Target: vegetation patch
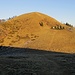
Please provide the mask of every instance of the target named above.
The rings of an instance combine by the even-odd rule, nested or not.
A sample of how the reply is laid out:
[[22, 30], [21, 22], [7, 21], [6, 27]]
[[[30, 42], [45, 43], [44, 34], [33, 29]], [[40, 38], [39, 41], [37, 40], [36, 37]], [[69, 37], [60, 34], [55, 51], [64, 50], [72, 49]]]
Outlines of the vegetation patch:
[[43, 22], [38, 23], [41, 25], [39, 26], [43, 26]]
[[66, 22], [65, 25], [72, 27], [74, 26]]
[[0, 39], [0, 43], [3, 43], [4, 41], [4, 39]]

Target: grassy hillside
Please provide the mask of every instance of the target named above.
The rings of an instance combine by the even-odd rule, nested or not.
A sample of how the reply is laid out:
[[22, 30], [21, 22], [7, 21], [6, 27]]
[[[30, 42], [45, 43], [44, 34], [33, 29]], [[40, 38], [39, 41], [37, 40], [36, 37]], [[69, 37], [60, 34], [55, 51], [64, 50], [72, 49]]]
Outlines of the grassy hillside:
[[0, 34], [1, 35], [0, 39], [2, 40], [0, 43], [0, 45], [4, 46], [19, 47], [28, 48], [39, 49], [43, 50], [42, 49], [50, 51], [53, 50], [51, 51], [62, 52], [75, 53], [75, 39], [74, 41], [75, 37], [75, 29], [72, 27], [67, 26], [63, 24], [62, 24], [55, 19], [51, 17], [41, 13], [37, 12], [31, 12], [33, 13], [29, 13], [18, 16], [3, 23], [1, 23], [0, 28], [1, 29]]
[[24, 46], [24, 47], [37, 49], [41, 49], [42, 51], [42, 49], [55, 51], [58, 52], [64, 52], [71, 53], [69, 52], [74, 53], [75, 51], [75, 34], [74, 36], [75, 33], [73, 32], [72, 32], [65, 30], [60, 30], [62, 31], [58, 30], [48, 30], [46, 31], [42, 34], [41, 35], [38, 39], [35, 39], [35, 41], [33, 41], [25, 45]]

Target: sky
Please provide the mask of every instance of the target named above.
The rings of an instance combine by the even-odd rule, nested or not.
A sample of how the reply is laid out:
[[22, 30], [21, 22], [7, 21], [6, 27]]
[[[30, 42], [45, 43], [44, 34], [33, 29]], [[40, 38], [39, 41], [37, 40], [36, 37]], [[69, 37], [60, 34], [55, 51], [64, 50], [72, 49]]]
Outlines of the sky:
[[6, 19], [10, 17], [16, 16], [20, 16], [19, 15], [31, 12], [40, 12], [48, 15], [63, 23], [66, 23], [67, 22], [72, 25], [75, 26], [75, 0], [0, 0], [0, 19]]

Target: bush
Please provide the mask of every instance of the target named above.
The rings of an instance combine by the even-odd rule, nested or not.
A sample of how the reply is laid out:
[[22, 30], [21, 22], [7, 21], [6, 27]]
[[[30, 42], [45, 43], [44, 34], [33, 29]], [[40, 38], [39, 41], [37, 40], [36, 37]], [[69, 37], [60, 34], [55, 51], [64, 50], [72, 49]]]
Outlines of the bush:
[[72, 25], [66, 22], [65, 25], [73, 27]]
[[4, 41], [4, 39], [2, 39], [1, 38], [0, 43], [3, 43]]
[[41, 25], [39, 26], [43, 26], [43, 22], [38, 23]]

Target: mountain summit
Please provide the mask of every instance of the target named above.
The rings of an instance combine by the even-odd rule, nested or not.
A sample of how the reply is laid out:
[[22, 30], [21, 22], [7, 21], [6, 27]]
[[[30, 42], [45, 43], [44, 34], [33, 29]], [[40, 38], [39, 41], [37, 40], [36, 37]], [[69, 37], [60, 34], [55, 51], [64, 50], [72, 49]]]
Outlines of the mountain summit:
[[47, 15], [37, 12], [33, 12], [31, 13], [23, 14], [14, 18], [10, 19], [7, 21], [0, 24], [0, 30], [1, 28], [0, 35], [1, 35], [0, 40], [0, 45], [5, 46], [18, 47], [25, 48], [29, 48], [38, 49], [52, 51], [61, 52], [74, 53], [75, 51], [75, 29], [72, 27], [67, 26], [63, 24], [62, 24], [55, 19]]

